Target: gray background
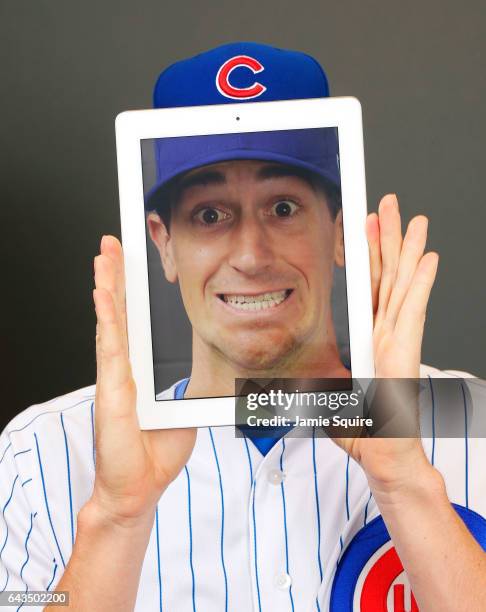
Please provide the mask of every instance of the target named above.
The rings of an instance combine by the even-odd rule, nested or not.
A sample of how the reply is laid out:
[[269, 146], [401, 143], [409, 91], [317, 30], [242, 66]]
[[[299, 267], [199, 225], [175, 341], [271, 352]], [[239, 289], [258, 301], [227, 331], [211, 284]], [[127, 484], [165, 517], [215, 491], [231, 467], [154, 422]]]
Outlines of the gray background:
[[486, 49], [484, 2], [437, 0], [403, 2], [309, 1], [184, 2], [89, 0], [81, 3], [39, 0], [0, 2], [0, 152], [2, 297], [1, 301], [2, 415], [4, 421], [25, 406], [95, 382], [94, 338], [95, 324], [92, 306], [92, 261], [102, 233], [119, 233], [114, 136], [114, 118], [119, 111], [150, 106], [152, 85], [161, 69], [174, 61], [216, 45], [236, 39], [255, 40], [312, 53], [327, 70], [333, 95], [356, 95], [364, 108], [365, 146], [369, 209], [375, 208], [380, 195], [390, 191], [398, 192], [405, 220], [422, 211], [431, 217], [430, 246], [441, 254], [439, 274], [430, 305], [422, 361], [444, 368], [461, 368], [486, 377], [484, 307], [486, 292], [484, 277], [486, 205], [482, 186], [485, 134], [484, 102], [486, 95], [484, 60]]

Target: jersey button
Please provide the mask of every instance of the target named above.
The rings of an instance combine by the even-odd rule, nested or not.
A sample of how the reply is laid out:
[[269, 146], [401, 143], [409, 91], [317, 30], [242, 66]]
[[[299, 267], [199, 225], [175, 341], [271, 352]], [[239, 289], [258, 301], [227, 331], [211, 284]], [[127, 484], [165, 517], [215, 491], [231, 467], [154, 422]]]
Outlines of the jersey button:
[[288, 574], [284, 573], [275, 576], [274, 583], [276, 587], [280, 590], [284, 591], [289, 589], [291, 585], [291, 578]]
[[268, 471], [268, 481], [272, 484], [276, 485], [280, 485], [284, 480], [285, 478], [285, 474], [283, 471], [276, 469]]

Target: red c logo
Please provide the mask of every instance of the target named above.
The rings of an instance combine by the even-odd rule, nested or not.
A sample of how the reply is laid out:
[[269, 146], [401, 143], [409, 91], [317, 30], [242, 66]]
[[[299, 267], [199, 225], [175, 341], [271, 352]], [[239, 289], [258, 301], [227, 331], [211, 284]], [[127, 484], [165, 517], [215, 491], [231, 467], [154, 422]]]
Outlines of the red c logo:
[[258, 82], [254, 82], [251, 86], [244, 88], [233, 87], [230, 83], [229, 78], [233, 70], [242, 66], [249, 68], [255, 74], [264, 70], [263, 65], [254, 58], [243, 55], [230, 58], [220, 68], [216, 76], [216, 85], [218, 90], [223, 96], [234, 99], [246, 99], [258, 97], [266, 91], [266, 87]]

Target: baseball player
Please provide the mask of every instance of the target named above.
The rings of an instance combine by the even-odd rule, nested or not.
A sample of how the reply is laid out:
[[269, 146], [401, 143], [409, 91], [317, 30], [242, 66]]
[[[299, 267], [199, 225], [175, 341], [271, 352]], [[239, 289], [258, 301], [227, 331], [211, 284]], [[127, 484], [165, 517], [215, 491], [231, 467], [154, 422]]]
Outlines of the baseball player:
[[[151, 610], [334, 611], [483, 610], [486, 591], [486, 483], [484, 440], [469, 438], [466, 428], [462, 439], [346, 439], [280, 437], [272, 447], [260, 450], [250, 438], [237, 438], [232, 427], [140, 432], [135, 411], [135, 388], [128, 359], [124, 298], [124, 278], [121, 245], [114, 237], [104, 237], [95, 264], [98, 384], [25, 410], [8, 424], [0, 439], [0, 486], [3, 538], [0, 544], [2, 591], [69, 590], [71, 610]], [[437, 254], [424, 252], [428, 221], [420, 215], [411, 221], [403, 238], [397, 199], [387, 195], [367, 221], [373, 296], [375, 364], [377, 377], [428, 377], [430, 399], [439, 419], [441, 402], [434, 389], [437, 379], [455, 375], [419, 364], [426, 307], [437, 269]], [[320, 66], [307, 55], [249, 43], [229, 44], [173, 66], [162, 74], [159, 84], [173, 77], [174, 88], [156, 89], [155, 105], [189, 105], [241, 100], [327, 96], [327, 82]], [[191, 195], [187, 190], [166, 223], [160, 214], [149, 215], [150, 232], [160, 250], [165, 275], [185, 279], [180, 252], [170, 251], [177, 243], [179, 204]], [[221, 161], [217, 169], [231, 187], [237, 167], [254, 187], [255, 173], [270, 166], [258, 159], [237, 165]], [[230, 345], [217, 392], [233, 382], [237, 356]], [[197, 219], [207, 224], [231, 222], [232, 211], [205, 209]], [[246, 245], [245, 266], [262, 256], [257, 240]], [[340, 259], [336, 219], [327, 226], [336, 230], [331, 260]], [[301, 188], [309, 188], [302, 177], [286, 176]], [[282, 208], [285, 216], [294, 209], [288, 200]], [[246, 267], [239, 272], [250, 278], [256, 271]], [[467, 418], [468, 405], [457, 403]], [[177, 383], [165, 395], [177, 395]], [[205, 231], [224, 231], [220, 226]], [[190, 381], [184, 392], [192, 393]]]
[[[220, 153], [234, 159], [201, 166], [201, 157], [193, 140], [188, 142], [194, 161], [199, 166], [181, 176], [168, 203], [159, 196], [159, 209], [171, 205], [170, 220], [163, 221], [164, 211], [149, 213], [148, 220], [150, 233], [159, 251], [167, 280], [179, 283], [185, 308], [193, 329], [192, 371], [185, 397], [200, 397], [233, 394], [235, 377], [249, 377], [253, 374], [269, 377], [283, 371], [289, 376], [307, 376], [350, 377], [340, 359], [333, 324], [330, 298], [334, 265], [344, 266], [342, 218], [336, 185], [299, 167], [275, 162], [271, 158], [281, 159], [284, 151], [290, 161], [289, 149], [296, 140], [317, 156], [324, 145], [332, 150], [331, 158], [337, 175], [337, 139], [334, 129], [326, 131], [310, 130], [293, 137], [292, 132], [281, 134], [272, 132], [238, 136], [241, 155], [266, 155], [267, 160], [235, 159], [234, 135], [219, 137], [213, 146], [221, 146]], [[307, 163], [295, 154], [295, 164]], [[203, 136], [201, 147], [207, 151]]]

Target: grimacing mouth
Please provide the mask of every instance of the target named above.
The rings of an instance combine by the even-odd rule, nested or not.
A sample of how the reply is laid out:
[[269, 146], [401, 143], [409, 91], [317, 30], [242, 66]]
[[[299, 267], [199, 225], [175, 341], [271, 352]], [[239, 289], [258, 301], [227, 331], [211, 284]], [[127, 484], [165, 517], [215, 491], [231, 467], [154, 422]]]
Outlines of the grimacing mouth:
[[269, 292], [264, 292], [257, 294], [217, 294], [219, 299], [220, 299], [234, 309], [244, 311], [252, 311], [265, 310], [277, 307], [289, 297], [293, 291], [293, 289], [285, 289]]

